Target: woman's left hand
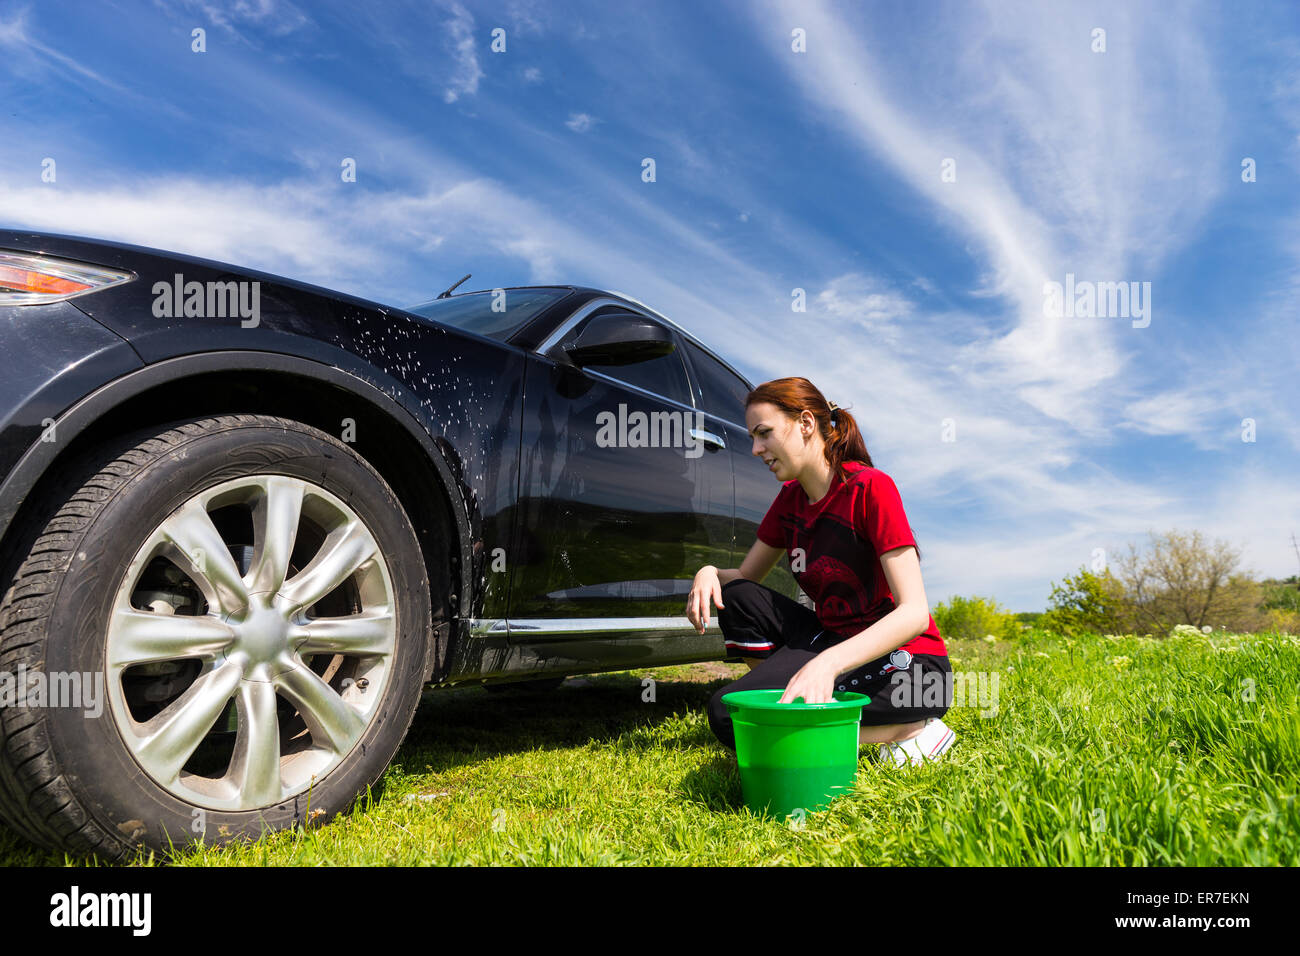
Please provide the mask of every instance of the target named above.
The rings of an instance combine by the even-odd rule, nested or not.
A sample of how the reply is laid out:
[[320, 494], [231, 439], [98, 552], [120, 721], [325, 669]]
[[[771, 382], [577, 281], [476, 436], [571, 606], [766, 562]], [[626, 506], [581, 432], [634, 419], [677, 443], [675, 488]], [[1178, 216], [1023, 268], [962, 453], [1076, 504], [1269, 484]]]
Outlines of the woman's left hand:
[[814, 657], [796, 672], [790, 680], [779, 703], [787, 703], [801, 697], [809, 704], [832, 702], [835, 682], [838, 676], [838, 671], [829, 653], [823, 652]]

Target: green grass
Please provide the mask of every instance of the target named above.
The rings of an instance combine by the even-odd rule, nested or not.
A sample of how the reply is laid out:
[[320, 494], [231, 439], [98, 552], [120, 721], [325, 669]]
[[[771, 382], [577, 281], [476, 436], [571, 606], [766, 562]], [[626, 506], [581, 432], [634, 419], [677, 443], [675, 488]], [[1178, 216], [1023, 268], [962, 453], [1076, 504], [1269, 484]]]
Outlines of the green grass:
[[[864, 747], [855, 791], [805, 819], [802, 829], [753, 815], [744, 808], [734, 757], [714, 742], [702, 709], [715, 688], [745, 672], [742, 665], [695, 665], [585, 677], [552, 692], [490, 694], [480, 689], [429, 692], [386, 778], [383, 796], [324, 826], [277, 834], [253, 844], [192, 850], [171, 862], [199, 866], [384, 864], [741, 865], [763, 864], [1272, 866], [1300, 863], [1300, 639], [1277, 634], [1064, 640], [1032, 628], [1016, 641], [949, 643], [955, 669], [998, 672], [998, 714], [981, 718], [977, 700], [948, 712], [959, 739], [940, 763], [899, 770], [877, 762], [875, 745]], [[0, 831], [0, 862], [10, 865], [80, 863], [37, 850]], [[642, 702], [642, 677], [655, 678], [657, 701]], [[141, 866], [168, 862], [144, 856]]]

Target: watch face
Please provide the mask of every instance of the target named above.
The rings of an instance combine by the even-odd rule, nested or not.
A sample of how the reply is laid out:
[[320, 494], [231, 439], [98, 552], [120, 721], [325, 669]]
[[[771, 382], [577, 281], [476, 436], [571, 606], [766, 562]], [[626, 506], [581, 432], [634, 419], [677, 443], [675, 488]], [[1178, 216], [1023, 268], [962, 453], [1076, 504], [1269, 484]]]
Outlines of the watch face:
[[913, 657], [909, 651], [899, 648], [892, 652], [889, 659], [891, 664], [898, 669], [904, 669], [908, 668]]

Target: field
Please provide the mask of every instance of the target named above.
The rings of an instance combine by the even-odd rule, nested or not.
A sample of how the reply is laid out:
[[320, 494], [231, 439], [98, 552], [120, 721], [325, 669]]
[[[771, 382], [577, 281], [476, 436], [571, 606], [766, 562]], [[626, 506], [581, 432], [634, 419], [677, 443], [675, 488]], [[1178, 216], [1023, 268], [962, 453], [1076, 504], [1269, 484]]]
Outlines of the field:
[[[1063, 638], [1031, 629], [1016, 641], [948, 643], [955, 671], [997, 674], [996, 714], [970, 697], [945, 718], [959, 738], [940, 763], [899, 769], [877, 762], [875, 745], [863, 747], [855, 791], [793, 825], [755, 816], [744, 808], [735, 758], [713, 741], [703, 709], [713, 690], [744, 672], [743, 665], [706, 664], [573, 678], [556, 691], [488, 693], [480, 688], [427, 692], [408, 737], [385, 778], [383, 793], [330, 823], [235, 847], [197, 849], [165, 858], [141, 857], [134, 865], [230, 866], [391, 864], [588, 865], [1028, 865], [1276, 866], [1300, 863], [1300, 639], [1278, 634]], [[32, 848], [0, 830], [0, 861], [8, 865], [82, 863]], [[647, 676], [655, 681], [653, 703], [642, 700]]]

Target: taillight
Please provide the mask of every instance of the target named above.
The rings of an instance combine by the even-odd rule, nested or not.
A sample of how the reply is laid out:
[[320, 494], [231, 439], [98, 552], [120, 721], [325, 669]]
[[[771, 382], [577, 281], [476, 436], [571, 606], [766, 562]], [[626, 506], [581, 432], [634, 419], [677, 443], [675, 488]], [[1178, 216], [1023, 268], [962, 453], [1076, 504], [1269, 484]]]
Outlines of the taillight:
[[83, 263], [64, 260], [42, 255], [0, 251], [0, 306], [13, 305], [41, 304], [58, 301], [127, 282], [135, 278], [134, 274]]

